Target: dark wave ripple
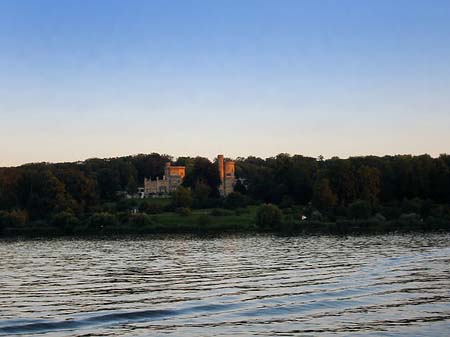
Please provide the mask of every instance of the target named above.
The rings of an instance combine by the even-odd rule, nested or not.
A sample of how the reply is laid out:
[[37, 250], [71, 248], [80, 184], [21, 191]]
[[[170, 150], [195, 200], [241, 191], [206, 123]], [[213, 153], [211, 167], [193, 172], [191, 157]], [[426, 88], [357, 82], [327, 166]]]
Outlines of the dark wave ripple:
[[412, 336], [447, 336], [450, 329], [450, 235], [392, 235], [365, 237], [287, 237], [255, 236], [211, 238], [170, 237], [157, 239], [0, 241], [0, 335], [91, 336], [146, 336], [151, 335], [200, 336], [262, 335], [273, 336], [311, 335]]

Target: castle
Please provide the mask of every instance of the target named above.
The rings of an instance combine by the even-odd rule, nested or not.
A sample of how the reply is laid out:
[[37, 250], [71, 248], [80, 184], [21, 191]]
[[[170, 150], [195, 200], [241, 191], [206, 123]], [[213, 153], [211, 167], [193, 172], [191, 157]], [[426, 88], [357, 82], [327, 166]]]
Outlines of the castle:
[[182, 183], [185, 176], [185, 166], [172, 166], [170, 162], [165, 164], [164, 175], [162, 179], [156, 178], [156, 180], [153, 180], [145, 178], [144, 181], [144, 196], [155, 195], [162, 195], [170, 193], [176, 190]]
[[[144, 181], [143, 196], [145, 197], [153, 195], [166, 195], [176, 190], [182, 183], [186, 174], [186, 170], [185, 166], [172, 166], [170, 162], [165, 164], [164, 175], [162, 179], [157, 178], [154, 180], [145, 178]], [[235, 161], [225, 161], [223, 155], [218, 155], [218, 168], [220, 180], [219, 192], [221, 196], [227, 196], [232, 192], [236, 181], [235, 174]]]

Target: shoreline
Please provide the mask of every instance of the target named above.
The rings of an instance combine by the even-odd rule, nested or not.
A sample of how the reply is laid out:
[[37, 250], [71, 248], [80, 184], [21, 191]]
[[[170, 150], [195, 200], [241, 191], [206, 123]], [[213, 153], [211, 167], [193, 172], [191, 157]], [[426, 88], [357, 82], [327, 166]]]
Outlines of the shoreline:
[[238, 229], [234, 226], [230, 227], [211, 226], [207, 227], [191, 227], [181, 224], [176, 227], [161, 228], [150, 230], [130, 230], [130, 228], [120, 226], [115, 228], [109, 228], [96, 233], [88, 231], [84, 232], [80, 231], [69, 233], [63, 231], [53, 230], [49, 227], [38, 230], [34, 229], [28, 229], [6, 228], [0, 236], [0, 241], [4, 240], [15, 239], [63, 238], [72, 239], [78, 238], [82, 239], [123, 238], [156, 237], [166, 238], [172, 236], [217, 237], [238, 235], [251, 236], [267, 235], [282, 236], [337, 236], [335, 237], [356, 236], [398, 235], [417, 234], [443, 234], [450, 233], [450, 228], [403, 228], [388, 226], [384, 228], [363, 228], [364, 222], [360, 223], [361, 227], [357, 228], [339, 228], [338, 223], [321, 222], [301, 224], [305, 226], [297, 227], [287, 224], [276, 230], [263, 230], [256, 227], [257, 226]]

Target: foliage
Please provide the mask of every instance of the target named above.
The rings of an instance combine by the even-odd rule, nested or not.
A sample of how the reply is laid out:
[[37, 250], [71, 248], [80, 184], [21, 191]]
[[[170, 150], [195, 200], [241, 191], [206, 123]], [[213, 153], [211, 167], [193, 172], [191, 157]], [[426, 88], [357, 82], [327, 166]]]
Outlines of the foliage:
[[79, 225], [80, 223], [79, 219], [72, 213], [70, 212], [64, 211], [55, 215], [52, 220], [52, 225], [58, 229], [63, 231], [66, 233], [71, 233], [75, 227]]
[[193, 193], [193, 198], [195, 202], [195, 206], [199, 208], [207, 206], [209, 202], [212, 191], [211, 187], [207, 184], [203, 183], [199, 183], [195, 185]]
[[199, 227], [205, 227], [212, 224], [213, 222], [211, 218], [207, 215], [202, 215], [197, 218], [197, 223]]
[[192, 215], [192, 212], [190, 208], [186, 207], [180, 207], [175, 210], [177, 214], [184, 216], [188, 216]]
[[232, 209], [240, 208], [245, 207], [247, 206], [249, 202], [247, 197], [238, 192], [232, 192], [225, 198], [224, 203], [225, 208]]
[[266, 230], [275, 230], [279, 228], [281, 224], [282, 217], [282, 213], [280, 209], [276, 205], [270, 204], [262, 204], [258, 210], [256, 216], [256, 225], [260, 228]]
[[133, 199], [122, 199], [116, 203], [116, 210], [119, 212], [130, 211], [134, 209], [138, 206], [138, 204], [137, 200]]
[[229, 210], [216, 208], [210, 212], [210, 215], [215, 216], [230, 216], [234, 214], [236, 214], [235, 213]]
[[[172, 199], [121, 200], [120, 196], [127, 192], [133, 194], [138, 186], [142, 186], [145, 178], [162, 177], [165, 164], [173, 160], [171, 156], [152, 153], [133, 156], [103, 159], [94, 158], [83, 162], [50, 164], [46, 163], [36, 163], [8, 168], [0, 168], [0, 226], [4, 234], [19, 231], [57, 231], [66, 233], [97, 232], [105, 233], [108, 228], [134, 231], [141, 227], [135, 224], [142, 222], [149, 232], [169, 223], [174, 232], [181, 222], [195, 227], [198, 215], [208, 213], [197, 209], [227, 208], [237, 211], [211, 211], [215, 225], [231, 228], [242, 220], [249, 229], [250, 223], [255, 225], [256, 207], [246, 206], [267, 203], [283, 208], [285, 215], [282, 222], [288, 222], [291, 229], [315, 230], [316, 224], [323, 232], [326, 228], [345, 233], [354, 229], [370, 231], [379, 225], [379, 230], [407, 230], [413, 228], [423, 230], [447, 229], [450, 222], [450, 155], [444, 154], [436, 158], [425, 155], [416, 156], [404, 155], [377, 157], [373, 156], [361, 157], [319, 159], [295, 155], [282, 154], [264, 159], [251, 156], [236, 159], [236, 174], [239, 179], [234, 192], [225, 198], [219, 198], [218, 189], [220, 182], [216, 163], [201, 157], [180, 157], [174, 164], [186, 166], [186, 177], [182, 187], [175, 192]], [[190, 218], [174, 212], [189, 213], [180, 209], [196, 208]], [[276, 224], [259, 227], [282, 228], [284, 224]], [[131, 211], [137, 211], [145, 214], [132, 217]], [[300, 215], [307, 215], [307, 221], [300, 221]]]
[[364, 200], [358, 200], [349, 205], [349, 217], [352, 219], [367, 219], [371, 216], [372, 210], [372, 208], [369, 202]]
[[147, 199], [142, 201], [139, 206], [139, 211], [148, 214], [156, 214], [160, 213], [164, 211], [164, 207], [161, 203], [157, 203], [150, 201], [152, 200]]
[[315, 210], [311, 212], [310, 216], [310, 220], [313, 221], [323, 221], [324, 218], [321, 212], [317, 210]]
[[151, 217], [145, 214], [134, 214], [130, 216], [128, 221], [131, 227], [138, 229], [140, 229], [151, 228], [154, 224], [154, 222]]
[[330, 184], [328, 178], [322, 178], [316, 182], [314, 186], [313, 193], [312, 202], [314, 206], [320, 209], [326, 209], [335, 206], [337, 202], [337, 197], [330, 188]]
[[108, 228], [117, 227], [119, 223], [117, 218], [114, 214], [106, 213], [108, 212], [103, 212], [101, 213], [96, 213], [91, 216], [88, 220], [88, 227], [91, 231], [96, 232], [100, 232]]
[[11, 226], [21, 226], [25, 225], [28, 219], [28, 217], [27, 213], [23, 210], [13, 210], [9, 212], [5, 211], [0, 211], [0, 228], [5, 228]]
[[173, 203], [174, 207], [183, 208], [188, 208], [192, 206], [193, 200], [191, 191], [189, 189], [182, 186], [179, 186], [175, 192], [174, 192], [172, 197], [173, 199]]
[[209, 161], [209, 159], [201, 157], [196, 157], [187, 168], [186, 176], [183, 183], [186, 187], [190, 187], [195, 190], [198, 185], [206, 185], [210, 188], [210, 192], [209, 197], [218, 196], [218, 188], [220, 184], [220, 179], [217, 165]]

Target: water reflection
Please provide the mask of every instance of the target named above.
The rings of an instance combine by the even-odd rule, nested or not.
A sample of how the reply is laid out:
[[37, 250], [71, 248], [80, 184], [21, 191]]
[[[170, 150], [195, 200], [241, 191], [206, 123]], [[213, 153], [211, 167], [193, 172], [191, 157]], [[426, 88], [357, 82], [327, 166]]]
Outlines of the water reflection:
[[367, 237], [306, 237], [232, 236], [216, 238], [170, 237], [112, 240], [45, 240], [0, 242], [0, 335], [29, 334], [80, 336], [95, 335], [122, 336], [145, 336], [151, 333], [177, 336], [280, 335], [357, 335], [446, 336], [450, 328], [450, 235], [386, 235]]

